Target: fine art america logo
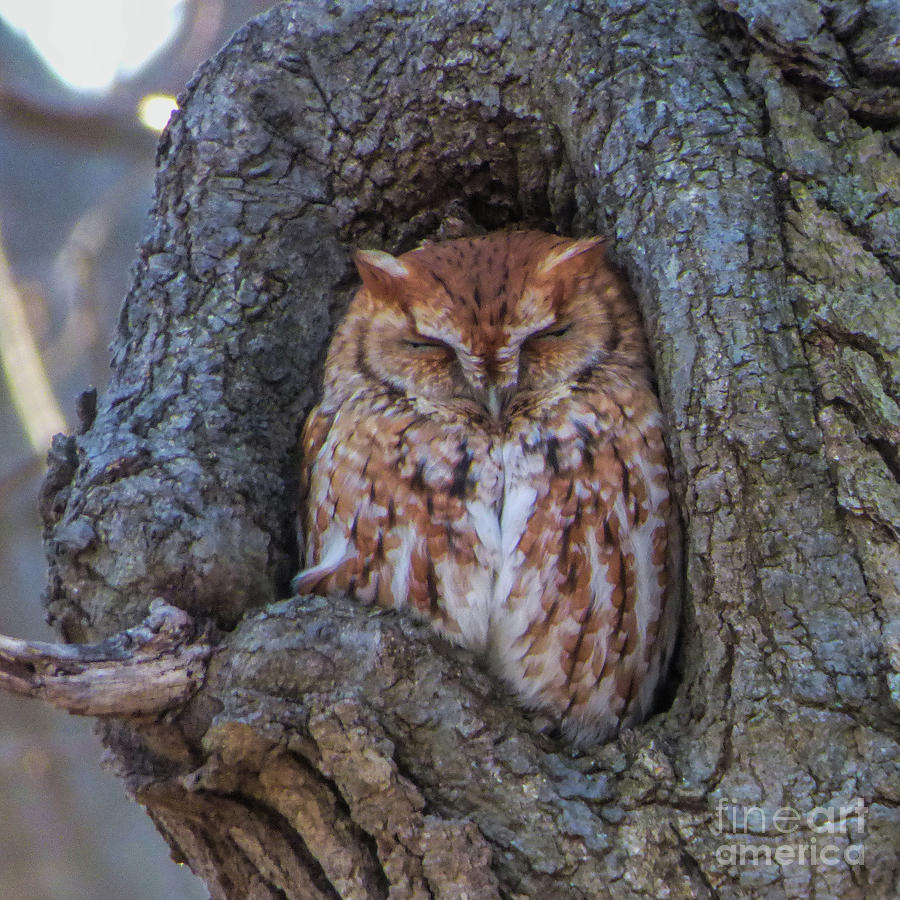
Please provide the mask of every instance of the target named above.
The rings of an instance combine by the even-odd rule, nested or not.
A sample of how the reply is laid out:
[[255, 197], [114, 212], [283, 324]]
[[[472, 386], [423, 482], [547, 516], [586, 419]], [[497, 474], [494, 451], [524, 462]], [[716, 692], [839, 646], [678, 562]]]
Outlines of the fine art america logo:
[[859, 866], [864, 864], [865, 803], [858, 796], [845, 805], [819, 806], [805, 812], [786, 805], [774, 810], [756, 806], [745, 806], [720, 798], [717, 804], [714, 829], [723, 839], [716, 848], [716, 860], [723, 865], [749, 866], [794, 865], [811, 867], [844, 865]]

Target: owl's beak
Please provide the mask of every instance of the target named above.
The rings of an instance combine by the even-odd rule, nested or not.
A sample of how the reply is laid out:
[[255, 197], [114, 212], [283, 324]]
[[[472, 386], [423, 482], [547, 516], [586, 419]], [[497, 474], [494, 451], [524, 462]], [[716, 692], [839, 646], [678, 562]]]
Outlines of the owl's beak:
[[500, 422], [504, 417], [510, 402], [515, 392], [515, 385], [509, 385], [499, 386], [495, 384], [489, 384], [478, 392], [481, 403], [494, 422]]
[[490, 385], [485, 392], [485, 406], [492, 419], [499, 422], [504, 403], [504, 397], [502, 392], [494, 385]]
[[474, 372], [466, 372], [467, 394], [483, 408], [494, 422], [501, 423], [517, 388], [516, 372], [509, 373], [509, 365], [498, 371], [499, 367], [490, 363], [486, 363]]

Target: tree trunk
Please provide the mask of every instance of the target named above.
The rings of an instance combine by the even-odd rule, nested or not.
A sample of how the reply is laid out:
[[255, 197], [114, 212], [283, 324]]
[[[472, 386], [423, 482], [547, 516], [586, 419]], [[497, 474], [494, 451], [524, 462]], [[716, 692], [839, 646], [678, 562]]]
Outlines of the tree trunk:
[[[94, 411], [86, 402], [81, 435], [56, 444], [43, 500], [50, 560], [49, 611], [68, 641], [96, 640], [139, 623], [157, 596], [213, 629], [217, 650], [193, 699], [166, 714], [105, 721], [104, 736], [123, 778], [182, 860], [208, 882], [213, 898], [893, 897], [897, 882], [900, 529], [900, 310], [897, 21], [889, 2], [730, 0], [715, 2], [438, 2], [314, 0], [282, 5], [242, 29], [192, 80], [160, 146], [156, 204], [114, 343], [113, 379]], [[317, 598], [283, 600], [297, 563], [294, 535], [297, 437], [315, 396], [326, 342], [354, 288], [348, 249], [359, 245], [403, 252], [430, 235], [513, 224], [608, 236], [638, 295], [653, 351], [686, 533], [686, 601], [669, 706], [643, 726], [580, 757], [545, 735], [471, 659], [400, 616]]]

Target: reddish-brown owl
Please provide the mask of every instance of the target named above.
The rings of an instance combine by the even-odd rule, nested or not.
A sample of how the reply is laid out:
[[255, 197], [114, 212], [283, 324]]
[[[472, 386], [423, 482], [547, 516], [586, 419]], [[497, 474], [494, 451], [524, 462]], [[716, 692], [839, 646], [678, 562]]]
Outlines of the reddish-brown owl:
[[363, 282], [335, 336], [326, 361], [324, 395], [305, 426], [301, 517], [307, 567], [294, 579], [297, 592], [346, 592], [384, 607], [409, 608], [448, 638], [482, 655], [525, 704], [551, 714], [569, 738], [581, 745], [607, 738], [646, 715], [672, 652], [677, 612], [677, 526], [670, 503], [660, 412], [651, 386], [646, 344], [633, 300], [621, 276], [605, 262], [601, 239], [573, 240], [531, 230], [427, 245], [397, 258], [378, 251], [359, 251], [355, 258]]

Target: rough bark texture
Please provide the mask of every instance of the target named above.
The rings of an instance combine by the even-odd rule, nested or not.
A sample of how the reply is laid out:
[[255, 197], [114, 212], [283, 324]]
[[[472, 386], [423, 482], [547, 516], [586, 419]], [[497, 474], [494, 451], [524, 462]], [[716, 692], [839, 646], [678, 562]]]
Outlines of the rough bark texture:
[[[220, 628], [223, 640], [201, 691], [179, 713], [107, 727], [105, 736], [124, 777], [172, 845], [219, 897], [891, 897], [897, 892], [900, 515], [900, 314], [898, 301], [900, 62], [892, 3], [755, 0], [708, 2], [314, 2], [286, 4], [245, 27], [192, 81], [160, 147], [156, 206], [115, 340], [112, 383], [78, 437], [55, 447], [44, 505], [51, 561], [49, 609], [68, 639], [95, 639], [137, 623], [157, 595]], [[295, 443], [316, 387], [324, 346], [352, 290], [351, 245], [404, 251], [457, 219], [487, 229], [521, 221], [570, 233], [606, 232], [638, 293], [654, 352], [687, 534], [686, 594], [678, 677], [670, 707], [636, 731], [577, 759], [535, 729], [470, 659], [401, 618], [317, 599], [282, 601], [294, 566]], [[858, 835], [774, 830], [774, 812], [852, 804], [865, 803], [864, 865], [730, 862], [721, 847], [834, 842], [844, 851]], [[761, 808], [752, 834], [722, 832], [722, 809]]]

